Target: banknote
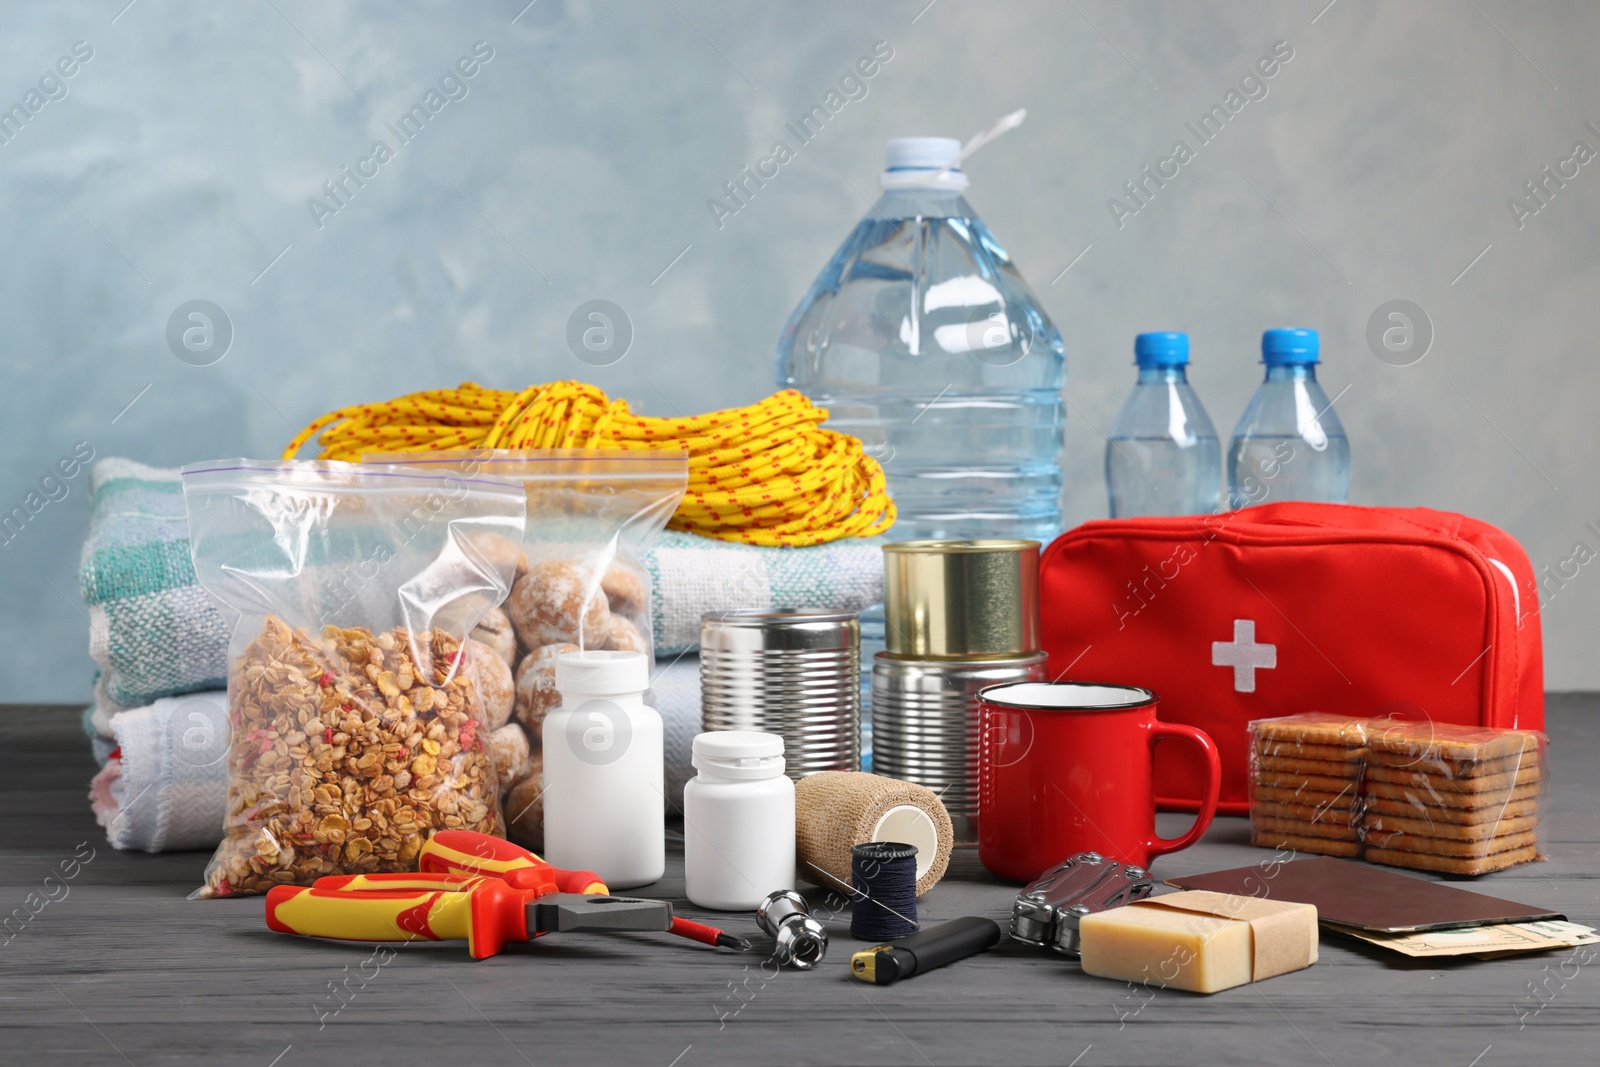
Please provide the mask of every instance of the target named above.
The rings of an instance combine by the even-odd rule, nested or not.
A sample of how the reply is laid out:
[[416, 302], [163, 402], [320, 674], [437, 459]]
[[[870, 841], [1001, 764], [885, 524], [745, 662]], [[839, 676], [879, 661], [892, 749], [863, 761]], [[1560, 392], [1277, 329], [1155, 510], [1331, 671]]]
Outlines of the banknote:
[[1398, 934], [1381, 933], [1329, 925], [1332, 930], [1412, 957], [1444, 957], [1470, 955], [1488, 957], [1546, 950], [1600, 942], [1600, 935], [1594, 928], [1560, 920], [1546, 920]]

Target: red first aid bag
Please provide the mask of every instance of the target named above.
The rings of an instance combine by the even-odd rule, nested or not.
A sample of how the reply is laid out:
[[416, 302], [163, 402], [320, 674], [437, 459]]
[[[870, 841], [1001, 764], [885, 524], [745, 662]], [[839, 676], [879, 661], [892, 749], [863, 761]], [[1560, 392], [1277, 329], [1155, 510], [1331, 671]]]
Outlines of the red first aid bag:
[[[1309, 711], [1511, 728], [1543, 729], [1542, 658], [1536, 580], [1527, 556], [1515, 539], [1491, 525], [1457, 514], [1421, 508], [1379, 508], [1284, 502], [1213, 515], [1094, 521], [1062, 534], [1041, 558], [1042, 641], [1052, 677], [1141, 686], [1160, 694], [1160, 718], [1202, 728], [1217, 742], [1223, 765], [1220, 813], [1247, 812], [1248, 722]], [[1192, 811], [1198, 804], [1203, 770], [1187, 751], [1163, 745], [1156, 753], [1156, 788], [1161, 806]]]

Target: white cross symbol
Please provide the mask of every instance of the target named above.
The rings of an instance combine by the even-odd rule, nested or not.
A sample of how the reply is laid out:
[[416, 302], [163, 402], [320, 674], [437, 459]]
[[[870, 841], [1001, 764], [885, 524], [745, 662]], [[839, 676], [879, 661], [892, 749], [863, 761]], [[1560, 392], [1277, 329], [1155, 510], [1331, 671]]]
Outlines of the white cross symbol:
[[1234, 688], [1236, 692], [1254, 692], [1256, 688], [1255, 671], [1259, 668], [1276, 668], [1277, 650], [1274, 644], [1257, 644], [1255, 640], [1255, 621], [1246, 619], [1235, 619], [1233, 623], [1233, 642], [1215, 641], [1212, 645], [1212, 663], [1216, 666], [1232, 666], [1234, 673]]

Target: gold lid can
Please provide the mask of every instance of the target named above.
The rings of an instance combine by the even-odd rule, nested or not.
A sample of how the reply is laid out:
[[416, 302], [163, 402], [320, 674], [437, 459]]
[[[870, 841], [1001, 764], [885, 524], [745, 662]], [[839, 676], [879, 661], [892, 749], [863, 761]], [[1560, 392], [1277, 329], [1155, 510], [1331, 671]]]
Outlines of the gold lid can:
[[885, 544], [885, 649], [891, 656], [933, 659], [1024, 656], [1039, 650], [1038, 570], [1040, 543], [1032, 540], [975, 539], [914, 541]]

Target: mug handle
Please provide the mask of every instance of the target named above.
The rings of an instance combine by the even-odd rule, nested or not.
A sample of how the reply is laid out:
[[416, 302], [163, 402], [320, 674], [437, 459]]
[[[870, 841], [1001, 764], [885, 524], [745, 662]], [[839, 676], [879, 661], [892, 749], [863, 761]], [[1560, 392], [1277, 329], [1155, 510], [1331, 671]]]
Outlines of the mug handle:
[[1194, 822], [1187, 832], [1176, 838], [1153, 837], [1148, 843], [1150, 855], [1154, 857], [1181, 850], [1197, 842], [1205, 833], [1213, 821], [1219, 797], [1221, 773], [1220, 757], [1213, 741], [1205, 732], [1192, 726], [1155, 720], [1151, 725], [1150, 742], [1153, 754], [1154, 745], [1166, 736], [1185, 740], [1199, 748], [1204, 756], [1206, 764], [1206, 782], [1204, 795]]

